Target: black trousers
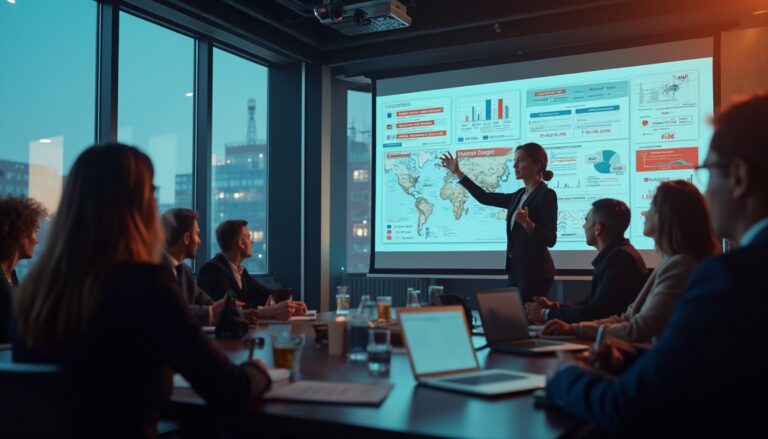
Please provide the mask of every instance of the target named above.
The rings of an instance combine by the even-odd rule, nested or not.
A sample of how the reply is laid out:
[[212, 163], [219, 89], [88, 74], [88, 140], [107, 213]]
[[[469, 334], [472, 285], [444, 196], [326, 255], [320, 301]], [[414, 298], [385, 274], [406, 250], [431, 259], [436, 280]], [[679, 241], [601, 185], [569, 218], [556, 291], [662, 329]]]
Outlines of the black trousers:
[[544, 278], [516, 278], [513, 274], [508, 274], [508, 285], [511, 287], [518, 287], [523, 303], [531, 302], [535, 296], [542, 296], [547, 297], [553, 284], [554, 279], [546, 277]]

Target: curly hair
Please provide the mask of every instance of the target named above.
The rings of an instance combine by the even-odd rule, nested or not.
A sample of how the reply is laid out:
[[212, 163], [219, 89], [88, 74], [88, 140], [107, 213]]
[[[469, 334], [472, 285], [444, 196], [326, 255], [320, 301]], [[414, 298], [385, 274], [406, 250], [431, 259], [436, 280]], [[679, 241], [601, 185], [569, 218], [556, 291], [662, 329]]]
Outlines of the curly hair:
[[31, 235], [37, 230], [41, 221], [47, 218], [48, 212], [42, 203], [32, 198], [22, 197], [10, 197], [0, 198], [0, 260], [6, 260], [12, 257], [18, 250], [22, 240]]

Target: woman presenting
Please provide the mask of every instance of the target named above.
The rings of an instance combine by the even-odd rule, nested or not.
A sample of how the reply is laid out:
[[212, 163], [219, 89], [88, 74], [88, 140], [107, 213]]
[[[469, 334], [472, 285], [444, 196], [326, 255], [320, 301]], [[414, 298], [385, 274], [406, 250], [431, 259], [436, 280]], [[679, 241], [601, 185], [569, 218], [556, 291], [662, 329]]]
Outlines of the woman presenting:
[[441, 157], [441, 165], [459, 178], [459, 183], [481, 204], [507, 209], [506, 224], [507, 246], [505, 270], [509, 279], [509, 285], [518, 287], [524, 304], [532, 300], [534, 296], [547, 296], [554, 279], [554, 265], [547, 247], [552, 247], [556, 244], [557, 194], [542, 181], [549, 181], [553, 176], [553, 172], [547, 169], [548, 157], [542, 146], [536, 143], [528, 143], [515, 148], [514, 177], [524, 182], [524, 187], [513, 193], [508, 194], [488, 192], [481, 188], [462, 172], [457, 159], [448, 152]]

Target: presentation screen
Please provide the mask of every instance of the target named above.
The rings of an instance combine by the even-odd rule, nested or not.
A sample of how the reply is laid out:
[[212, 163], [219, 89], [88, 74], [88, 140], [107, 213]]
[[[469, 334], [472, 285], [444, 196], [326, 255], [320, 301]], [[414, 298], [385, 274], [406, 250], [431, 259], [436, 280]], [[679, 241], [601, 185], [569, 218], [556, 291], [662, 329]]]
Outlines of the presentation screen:
[[546, 184], [558, 194], [557, 243], [551, 250], [557, 270], [591, 269], [596, 250], [585, 242], [583, 223], [593, 201], [608, 197], [625, 201], [633, 213], [626, 236], [640, 250], [649, 266], [655, 266], [659, 258], [652, 239], [643, 235], [643, 217], [659, 183], [674, 179], [693, 180], [694, 168], [704, 160], [713, 130], [707, 122], [713, 111], [713, 38], [706, 38], [486, 67], [377, 80], [375, 90], [375, 210], [373, 226], [374, 272], [392, 271], [438, 273], [504, 269], [506, 242], [505, 224], [506, 210], [479, 204], [440, 163], [440, 156], [448, 150], [458, 158], [462, 171], [488, 192], [511, 193], [523, 186], [513, 173], [515, 147], [533, 141], [544, 146], [554, 178]]

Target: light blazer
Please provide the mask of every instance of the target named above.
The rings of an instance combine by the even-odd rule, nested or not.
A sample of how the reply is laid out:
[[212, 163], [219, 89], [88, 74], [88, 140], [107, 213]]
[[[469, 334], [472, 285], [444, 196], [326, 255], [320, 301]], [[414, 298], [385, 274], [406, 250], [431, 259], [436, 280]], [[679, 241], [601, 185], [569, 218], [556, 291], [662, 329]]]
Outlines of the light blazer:
[[683, 254], [677, 254], [662, 259], [643, 287], [635, 300], [623, 314], [598, 320], [581, 322], [573, 325], [574, 331], [578, 338], [589, 339], [594, 339], [599, 325], [606, 325], [606, 334], [632, 342], [646, 342], [656, 338], [667, 324], [682, 295], [686, 283], [697, 262], [693, 257]]

